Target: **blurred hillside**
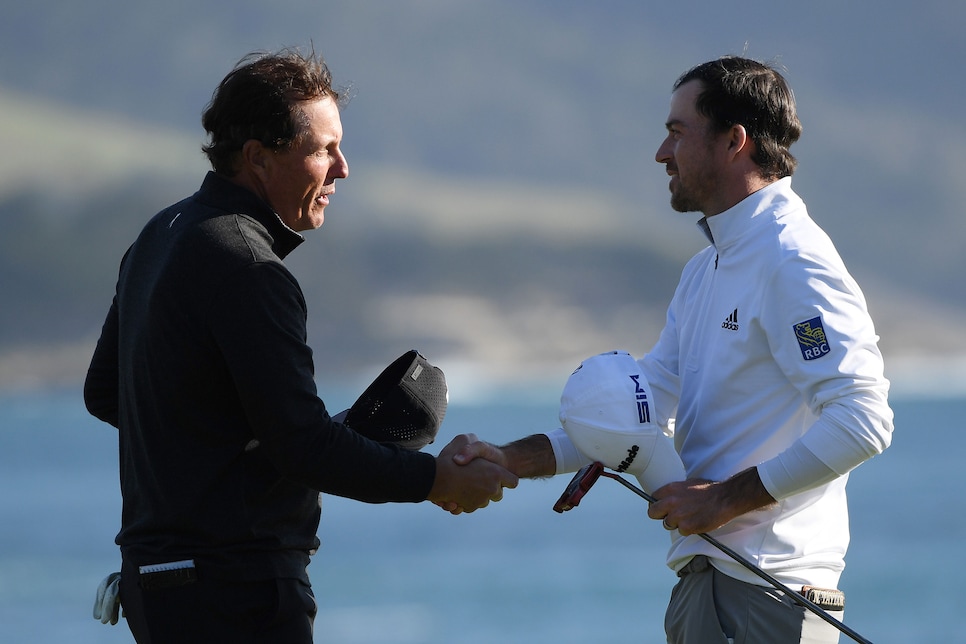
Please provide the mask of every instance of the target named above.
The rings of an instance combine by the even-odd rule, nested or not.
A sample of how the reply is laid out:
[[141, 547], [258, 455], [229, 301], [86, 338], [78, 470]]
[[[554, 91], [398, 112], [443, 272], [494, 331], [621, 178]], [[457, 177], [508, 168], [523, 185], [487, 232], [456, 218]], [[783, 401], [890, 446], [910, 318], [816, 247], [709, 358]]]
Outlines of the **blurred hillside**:
[[961, 204], [966, 203], [966, 127], [955, 110], [962, 103], [966, 4], [877, 2], [874, 18], [852, 4], [812, 3], [806, 8], [744, 2], [742, 12], [707, 1], [657, 7], [635, 2], [420, 0], [340, 2], [139, 2], [45, 0], [5, 8], [0, 33], [0, 172], [0, 385], [75, 384], [81, 377], [110, 299], [119, 258], [150, 214], [197, 189], [205, 171], [199, 115], [219, 79], [248, 51], [313, 43], [354, 96], [343, 115], [351, 178], [339, 184], [323, 229], [312, 233], [289, 261], [310, 300], [310, 336], [321, 376], [364, 377], [405, 349], [416, 346], [450, 374], [511, 380], [566, 375], [580, 357], [619, 346], [640, 355], [654, 341], [683, 262], [704, 243], [690, 214], [672, 213], [667, 203], [667, 178], [652, 156], [663, 135], [670, 85], [689, 66], [724, 53], [742, 53], [783, 64], [796, 93], [805, 129], [794, 184], [865, 288], [889, 363], [966, 355], [966, 256], [961, 249], [966, 230]]

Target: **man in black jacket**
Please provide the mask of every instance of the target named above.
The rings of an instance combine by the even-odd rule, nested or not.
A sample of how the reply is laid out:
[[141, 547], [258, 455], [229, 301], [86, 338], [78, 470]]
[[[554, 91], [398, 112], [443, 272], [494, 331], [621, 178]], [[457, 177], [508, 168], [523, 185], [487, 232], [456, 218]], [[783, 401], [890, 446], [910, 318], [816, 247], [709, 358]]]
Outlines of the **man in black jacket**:
[[341, 148], [340, 95], [332, 86], [329, 72], [322, 59], [287, 50], [278, 54], [246, 57], [220, 84], [202, 118], [210, 139], [204, 149], [213, 167], [196, 194], [160, 212], [148, 223], [122, 260], [116, 292], [93, 357], [84, 390], [88, 411], [119, 429], [122, 523], [117, 539], [122, 555], [120, 598], [132, 631], [139, 642], [311, 642], [315, 605], [305, 567], [318, 545], [319, 491], [369, 502], [432, 502], [470, 512], [502, 497], [502, 487], [514, 487], [518, 479], [500, 466], [482, 460], [470, 467], [458, 467], [450, 456], [474, 437], [458, 436], [437, 457], [367, 440], [331, 418], [315, 389], [312, 353], [306, 342], [306, 304], [298, 283], [282, 261], [303, 239], [299, 232], [320, 227], [336, 181], [349, 175]]

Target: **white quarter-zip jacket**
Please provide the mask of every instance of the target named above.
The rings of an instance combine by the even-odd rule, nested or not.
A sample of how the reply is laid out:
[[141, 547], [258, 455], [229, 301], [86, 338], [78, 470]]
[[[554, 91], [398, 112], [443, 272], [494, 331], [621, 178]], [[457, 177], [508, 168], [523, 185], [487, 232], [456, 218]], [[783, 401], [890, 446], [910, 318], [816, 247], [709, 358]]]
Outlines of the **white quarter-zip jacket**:
[[[660, 423], [670, 431], [689, 477], [721, 481], [750, 467], [756, 467], [764, 485], [778, 504], [740, 516], [711, 534], [789, 586], [811, 585], [835, 589], [843, 569], [849, 534], [845, 489], [849, 470], [889, 447], [893, 426], [878, 339], [863, 296], [827, 235], [808, 216], [804, 202], [791, 190], [791, 178], [783, 178], [758, 191], [730, 209], [698, 222], [713, 242], [688, 262], [667, 313], [666, 325], [651, 352], [638, 360], [654, 394], [654, 407]], [[701, 538], [673, 533], [667, 564], [678, 571], [696, 554], [707, 555], [716, 568], [735, 578], [763, 586], [765, 582]], [[563, 430], [548, 433], [556, 453], [559, 472], [575, 470], [581, 463]]]

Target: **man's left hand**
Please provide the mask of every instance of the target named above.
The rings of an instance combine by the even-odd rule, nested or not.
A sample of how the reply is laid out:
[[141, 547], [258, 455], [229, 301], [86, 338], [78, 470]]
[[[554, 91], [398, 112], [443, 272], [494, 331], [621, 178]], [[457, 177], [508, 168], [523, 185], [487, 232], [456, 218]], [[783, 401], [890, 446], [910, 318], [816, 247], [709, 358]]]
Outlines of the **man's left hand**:
[[648, 516], [653, 519], [662, 520], [666, 529], [677, 530], [682, 535], [707, 533], [721, 527], [742, 514], [770, 505], [775, 502], [762, 484], [756, 468], [750, 468], [726, 480], [718, 482], [704, 479], [692, 479], [670, 483], [656, 490], [653, 495], [658, 500], [648, 507]]

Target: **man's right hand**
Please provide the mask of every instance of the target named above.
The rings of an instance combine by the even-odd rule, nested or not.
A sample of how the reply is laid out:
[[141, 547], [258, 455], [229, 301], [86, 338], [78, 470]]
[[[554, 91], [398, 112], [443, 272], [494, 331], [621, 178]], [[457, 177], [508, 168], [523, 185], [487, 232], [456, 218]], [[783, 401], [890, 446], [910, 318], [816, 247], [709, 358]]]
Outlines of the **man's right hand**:
[[476, 435], [457, 435], [440, 453], [436, 460], [436, 478], [427, 499], [452, 513], [471, 512], [488, 505], [490, 501], [500, 501], [503, 496], [503, 488], [515, 488], [518, 483], [518, 477], [503, 466], [489, 461], [484, 458], [477, 458], [465, 465], [460, 465], [454, 460], [454, 456], [467, 445], [477, 442]]

